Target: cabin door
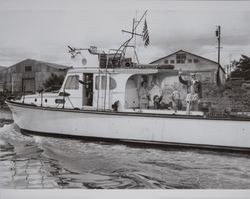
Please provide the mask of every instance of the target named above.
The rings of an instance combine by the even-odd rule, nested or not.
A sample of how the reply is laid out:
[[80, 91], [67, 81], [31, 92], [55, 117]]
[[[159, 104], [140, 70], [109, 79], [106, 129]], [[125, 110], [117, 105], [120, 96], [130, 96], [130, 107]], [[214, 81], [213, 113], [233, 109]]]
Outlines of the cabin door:
[[109, 81], [109, 74], [99, 74], [95, 76], [95, 95], [94, 104], [97, 108], [104, 109], [109, 109], [110, 107], [110, 103], [111, 95], [109, 87], [110, 82]]
[[92, 106], [93, 104], [93, 74], [89, 73], [85, 73], [87, 74], [83, 74], [83, 81], [79, 83], [82, 83], [83, 87], [82, 92], [83, 90], [82, 96], [83, 94], [82, 100], [83, 98], [82, 104], [83, 102], [83, 106]]

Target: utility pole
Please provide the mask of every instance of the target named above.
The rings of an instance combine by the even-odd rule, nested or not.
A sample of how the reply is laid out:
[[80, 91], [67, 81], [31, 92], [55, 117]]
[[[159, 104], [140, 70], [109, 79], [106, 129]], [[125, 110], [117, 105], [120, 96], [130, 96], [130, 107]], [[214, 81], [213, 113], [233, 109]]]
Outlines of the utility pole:
[[220, 52], [221, 44], [220, 46], [221, 36], [221, 26], [217, 26], [216, 35], [218, 42], [218, 64], [217, 79], [217, 84], [219, 85], [221, 84], [220, 79]]
[[221, 35], [221, 26], [217, 26], [216, 35], [218, 42], [218, 65], [220, 65], [220, 51], [221, 45], [220, 47]]
[[229, 54], [229, 79], [231, 79], [232, 65], [231, 56], [233, 55]]

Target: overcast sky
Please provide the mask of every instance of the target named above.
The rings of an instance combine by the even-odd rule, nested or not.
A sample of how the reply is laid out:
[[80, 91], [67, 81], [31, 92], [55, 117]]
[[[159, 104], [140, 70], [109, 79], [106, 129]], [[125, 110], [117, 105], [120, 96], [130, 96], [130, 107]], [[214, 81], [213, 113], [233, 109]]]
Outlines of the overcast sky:
[[[145, 10], [149, 10], [146, 17], [147, 21], [150, 39], [150, 44], [146, 49], [143, 45], [141, 38], [137, 37], [138, 52], [141, 63], [147, 63], [181, 49], [217, 61], [217, 40], [215, 36], [216, 26], [221, 25], [221, 43], [222, 47], [221, 58], [222, 65], [229, 64], [229, 60], [238, 59], [241, 54], [250, 55], [250, 28], [249, 24], [250, 14], [250, 1], [176, 1], [154, 0], [118, 0], [114, 1], [110, 0], [12, 0], [0, 0], [0, 66], [9, 66], [18, 62], [24, 59], [29, 58], [62, 64], [69, 65], [73, 64], [67, 51], [67, 44], [76, 47], [87, 47], [94, 45], [101, 49], [118, 48], [130, 35], [121, 32], [122, 29], [131, 30], [132, 20], [137, 14], [138, 19]], [[142, 26], [141, 25], [136, 32], [142, 32]]]

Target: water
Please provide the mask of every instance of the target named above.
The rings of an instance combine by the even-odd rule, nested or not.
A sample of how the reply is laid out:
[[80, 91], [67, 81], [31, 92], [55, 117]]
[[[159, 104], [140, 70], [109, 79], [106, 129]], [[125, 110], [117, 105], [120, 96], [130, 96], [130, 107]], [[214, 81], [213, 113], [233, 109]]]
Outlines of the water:
[[137, 147], [132, 145], [118, 144], [102, 142], [93, 142], [76, 139], [68, 139], [27, 135], [21, 134], [19, 128], [14, 124], [7, 121], [0, 120], [0, 188], [48, 189], [59, 188], [101, 189], [250, 189], [250, 155], [236, 153], [214, 152], [203, 150], [185, 150], [169, 148]]

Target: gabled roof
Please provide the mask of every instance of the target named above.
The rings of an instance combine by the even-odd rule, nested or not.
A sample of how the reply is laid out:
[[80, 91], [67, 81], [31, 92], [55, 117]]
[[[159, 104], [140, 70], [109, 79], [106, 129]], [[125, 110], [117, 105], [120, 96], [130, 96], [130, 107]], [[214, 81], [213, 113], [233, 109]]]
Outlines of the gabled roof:
[[[178, 50], [180, 51], [177, 51], [166, 56], [158, 59], [154, 61], [150, 62], [150, 64], [154, 64], [154, 63], [167, 58], [175, 54], [182, 52], [192, 55], [197, 57], [208, 61], [214, 63], [218, 65], [218, 62], [216, 62], [207, 58], [194, 54], [183, 50]], [[219, 66], [222, 70], [225, 74], [225, 71], [220, 64]]]
[[68, 69], [73, 67], [62, 65], [57, 64], [41, 61], [40, 61], [32, 59], [26, 59], [22, 61], [15, 64], [9, 67], [12, 67], [19, 64], [24, 62], [28, 62], [29, 64], [40, 63], [45, 65], [59, 70], [63, 70]]

